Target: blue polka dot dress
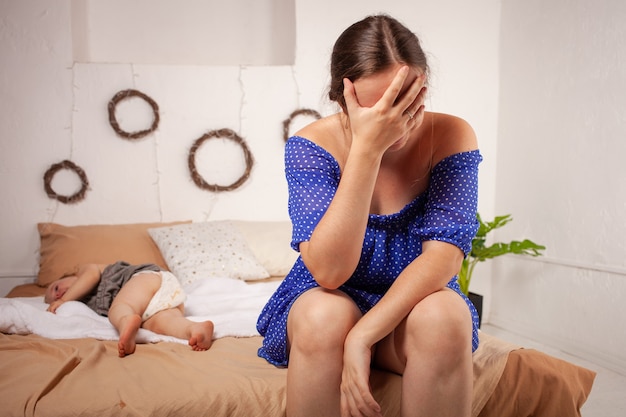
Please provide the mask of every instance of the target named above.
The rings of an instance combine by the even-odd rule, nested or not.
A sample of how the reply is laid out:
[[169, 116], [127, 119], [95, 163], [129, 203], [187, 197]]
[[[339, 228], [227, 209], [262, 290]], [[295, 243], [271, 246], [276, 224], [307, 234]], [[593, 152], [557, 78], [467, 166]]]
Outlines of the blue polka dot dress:
[[[380, 300], [395, 279], [422, 252], [421, 242], [429, 240], [443, 241], [456, 245], [466, 254], [470, 251], [472, 240], [478, 228], [476, 217], [478, 164], [483, 160], [478, 150], [451, 155], [439, 162], [432, 170], [429, 188], [397, 213], [386, 215], [371, 214], [368, 221], [361, 258], [355, 272], [347, 282], [339, 288], [353, 299], [364, 314]], [[304, 138], [295, 136], [289, 139], [285, 148], [285, 170], [289, 191], [289, 213], [293, 224], [292, 247], [297, 250], [300, 242], [307, 241], [328, 207], [338, 186], [341, 174], [339, 165], [332, 155], [323, 148]], [[257, 330], [265, 339], [257, 354], [277, 366], [287, 366], [287, 316], [293, 303], [303, 292], [318, 286], [300, 256], [289, 273], [263, 309], [258, 319]], [[446, 285], [465, 299], [473, 319], [473, 351], [478, 347], [478, 316], [475, 308], [460, 290], [456, 275]]]

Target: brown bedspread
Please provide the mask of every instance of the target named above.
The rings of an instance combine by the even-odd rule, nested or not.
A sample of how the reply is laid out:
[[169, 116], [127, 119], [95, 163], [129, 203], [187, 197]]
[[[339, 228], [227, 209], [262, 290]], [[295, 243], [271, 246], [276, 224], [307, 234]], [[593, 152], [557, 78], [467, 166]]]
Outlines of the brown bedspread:
[[99, 341], [92, 339], [52, 340], [33, 335], [23, 336], [8, 336], [0, 333], [0, 402], [4, 411], [14, 415], [43, 416], [89, 415], [100, 416], [158, 416], [173, 415], [190, 416], [201, 415], [224, 416], [281, 416], [283, 409], [285, 370], [270, 366], [255, 354], [260, 338], [226, 338], [217, 340], [208, 352], [195, 352], [185, 345], [175, 343], [139, 344], [134, 355], [123, 358], [117, 357], [117, 343], [113, 341]]
[[[0, 333], [0, 407], [3, 416], [74, 416], [79, 415], [126, 416], [207, 415], [217, 417], [279, 417], [285, 414], [285, 394], [286, 370], [274, 367], [255, 355], [262, 340], [261, 336], [246, 338], [227, 337], [216, 340], [210, 350], [196, 353], [186, 345], [175, 343], [138, 344], [135, 354], [122, 358], [117, 357], [117, 342], [91, 339], [54, 340], [35, 335], [8, 335]], [[531, 349], [523, 349], [481, 331], [481, 345], [474, 355], [474, 377], [472, 417], [580, 416], [579, 410], [591, 391], [595, 372]], [[383, 408], [385, 417], [399, 416], [401, 376], [374, 370], [371, 381], [374, 394]], [[34, 285], [28, 284], [12, 292], [14, 296], [39, 295]]]
[[[185, 345], [173, 343], [139, 344], [135, 353], [122, 359], [117, 356], [116, 342], [91, 339], [51, 340], [35, 335], [22, 336], [0, 334], [0, 402], [4, 415], [46, 416], [89, 415], [142, 416], [185, 415], [203, 415], [236, 417], [283, 416], [285, 407], [285, 384], [286, 370], [274, 367], [255, 355], [262, 337], [217, 339], [208, 352], [193, 352]], [[510, 346], [495, 339], [482, 345], [488, 349], [478, 351], [475, 360], [476, 379], [474, 416], [476, 416], [495, 388], [502, 372]], [[396, 375], [373, 370], [372, 387], [387, 416], [399, 416], [400, 389], [401, 378]]]

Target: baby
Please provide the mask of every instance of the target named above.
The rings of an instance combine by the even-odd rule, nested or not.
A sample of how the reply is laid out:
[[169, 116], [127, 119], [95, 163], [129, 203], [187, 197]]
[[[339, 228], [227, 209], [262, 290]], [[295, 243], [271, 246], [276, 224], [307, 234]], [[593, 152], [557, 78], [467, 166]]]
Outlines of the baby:
[[54, 313], [64, 302], [75, 300], [83, 302], [97, 313], [108, 318], [119, 333], [118, 354], [122, 357], [134, 353], [136, 345], [135, 338], [139, 328], [144, 328], [160, 334], [186, 339], [193, 350], [202, 351], [209, 349], [212, 343], [213, 325], [212, 321], [194, 322], [184, 317], [184, 303], [186, 296], [177, 278], [171, 272], [162, 270], [159, 266], [153, 264], [131, 265], [123, 260], [110, 265], [88, 264], [80, 266], [75, 274], [63, 277], [51, 283], [46, 289], [44, 301], [49, 304], [48, 311]]

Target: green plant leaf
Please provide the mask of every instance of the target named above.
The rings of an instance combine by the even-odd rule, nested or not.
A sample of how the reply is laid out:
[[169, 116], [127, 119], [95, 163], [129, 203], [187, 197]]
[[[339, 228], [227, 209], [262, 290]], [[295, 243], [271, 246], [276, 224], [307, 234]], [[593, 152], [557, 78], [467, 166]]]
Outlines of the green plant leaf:
[[537, 244], [527, 239], [523, 241], [512, 241], [508, 243], [495, 243], [487, 247], [483, 245], [476, 248], [472, 252], [471, 256], [478, 259], [478, 261], [483, 261], [507, 254], [515, 254], [535, 256], [541, 255], [540, 251], [545, 249], [545, 247]]
[[483, 222], [483, 221], [479, 213], [477, 213], [477, 219], [479, 223], [479, 228], [476, 235], [478, 238], [484, 237], [492, 230], [500, 228], [504, 226], [508, 223], [513, 220], [510, 214], [505, 215], [501, 216], [496, 216], [493, 221], [489, 222]]
[[489, 232], [504, 226], [513, 220], [510, 214], [495, 217], [492, 221], [484, 222], [478, 212], [477, 219], [479, 223], [479, 227], [475, 237], [472, 241], [472, 247], [468, 256], [463, 260], [461, 268], [458, 275], [458, 280], [461, 290], [467, 295], [469, 292], [469, 288], [474, 268], [478, 262], [482, 262], [493, 258], [507, 254], [511, 254], [531, 256], [542, 256], [541, 251], [545, 250], [545, 246], [536, 243], [528, 239], [520, 241], [514, 240], [507, 243], [503, 242], [497, 242], [486, 247], [486, 237]]

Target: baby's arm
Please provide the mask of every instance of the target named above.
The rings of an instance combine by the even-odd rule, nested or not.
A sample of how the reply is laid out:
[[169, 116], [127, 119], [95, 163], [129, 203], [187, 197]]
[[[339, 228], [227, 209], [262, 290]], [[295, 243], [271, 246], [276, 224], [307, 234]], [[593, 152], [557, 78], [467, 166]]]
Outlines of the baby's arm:
[[62, 297], [51, 302], [47, 310], [54, 313], [64, 302], [69, 301], [79, 300], [91, 292], [95, 286], [99, 283], [102, 271], [106, 265], [94, 264], [86, 264], [80, 266], [76, 274], [76, 281], [70, 286]]

